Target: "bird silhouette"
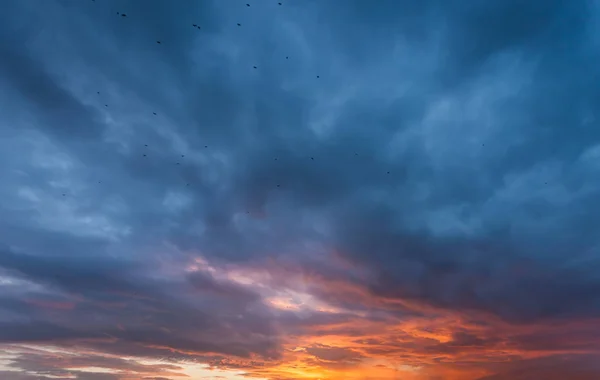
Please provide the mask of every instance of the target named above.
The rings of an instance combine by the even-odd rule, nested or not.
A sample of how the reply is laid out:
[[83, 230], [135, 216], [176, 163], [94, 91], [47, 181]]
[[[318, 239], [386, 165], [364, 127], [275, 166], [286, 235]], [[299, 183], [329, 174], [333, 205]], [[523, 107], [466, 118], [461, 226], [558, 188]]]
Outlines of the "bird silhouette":
[[153, 115], [157, 115], [157, 113], [155, 112], [153, 112]]
[[106, 105], [105, 103], [105, 107], [108, 107], [107, 103]]
[[205, 148], [208, 148], [207, 144], [206, 146], [205, 144]]
[[123, 13], [122, 12], [121, 17], [127, 17], [127, 14]]
[[248, 8], [249, 6], [250, 8], [250, 4], [246, 4]]
[[97, 93], [98, 94], [100, 94], [99, 90]]
[[186, 156], [182, 155], [181, 155], [182, 158]]
[[321, 77], [317, 75], [316, 78], [320, 78]]
[[157, 42], [156, 40], [157, 44], [161, 44], [161, 41], [157, 40]]
[[286, 59], [289, 59], [288, 55], [287, 57], [286, 55]]
[[254, 69], [257, 69], [257, 66], [253, 66]]
[[193, 27], [197, 27], [197, 24], [193, 24], [192, 23]]
[[143, 157], [146, 157], [148, 155], [144, 154], [143, 153]]
[[280, 3], [279, 1], [278, 5], [282, 5], [281, 1]]
[[148, 145], [146, 144], [143, 145], [146, 147], [148, 147]]
[[239, 23], [237, 23], [237, 26], [241, 26], [241, 24]]

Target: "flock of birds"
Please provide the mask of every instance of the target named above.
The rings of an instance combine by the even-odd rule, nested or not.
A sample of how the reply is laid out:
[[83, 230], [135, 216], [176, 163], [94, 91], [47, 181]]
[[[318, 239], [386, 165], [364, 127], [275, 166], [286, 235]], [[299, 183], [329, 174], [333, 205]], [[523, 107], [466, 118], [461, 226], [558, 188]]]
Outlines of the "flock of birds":
[[[117, 11], [116, 15], [124, 19], [130, 17], [125, 13]], [[197, 29], [202, 30], [201, 26], [197, 24], [191, 24], [192, 27]], [[162, 40], [156, 40], [157, 45], [162, 45]], [[246, 3], [246, 7], [251, 7], [250, 3]], [[255, 64], [252, 69], [259, 69]], [[238, 28], [242, 26], [241, 23], [237, 23]], [[153, 112], [153, 116], [157, 116], [157, 112]], [[145, 153], [141, 156], [147, 157], [147, 153]], [[281, 6], [283, 2], [278, 2], [278, 5]], [[318, 79], [321, 77], [317, 74], [316, 78]], [[185, 158], [185, 155], [181, 155], [181, 158]], [[176, 165], [180, 165], [180, 162], [176, 162]], [[285, 59], [289, 59], [289, 56], [286, 56]], [[108, 104], [105, 104], [105, 107], [108, 108]], [[314, 160], [314, 157], [310, 157], [311, 160]], [[147, 144], [143, 145], [147, 148], [148, 146]], [[186, 185], [187, 186], [191, 185], [188, 182]], [[276, 187], [281, 187], [278, 183]], [[208, 145], [205, 145], [205, 148], [208, 148]], [[355, 156], [358, 156], [358, 153], [355, 153]], [[100, 93], [98, 90], [97, 94], [100, 95]], [[390, 174], [389, 170], [386, 174]], [[63, 192], [63, 197], [66, 196]], [[92, 0], [93, 3], [96, 0]], [[279, 160], [276, 157], [275, 160]], [[99, 180], [98, 183], [102, 183]]]
[[[126, 18], [129, 16], [125, 13], [122, 13], [117, 11], [116, 13], [117, 15], [123, 17], [121, 18]], [[195, 29], [201, 30], [201, 26], [197, 24], [192, 24], [192, 27], [197, 28]], [[157, 40], [156, 42], [157, 44], [161, 44], [163, 43], [159, 40]], [[240, 27], [243, 25], [241, 23], [237, 23], [237, 26]], [[246, 3], [246, 7], [250, 7], [250, 3]], [[255, 69], [259, 68], [257, 66], [253, 66], [254, 70]], [[280, 2], [278, 2], [278, 5], [280, 6], [283, 4]], [[318, 75], [315, 77], [318, 79], [321, 77]], [[289, 55], [284, 58], [289, 59]], [[95, 0], [91, 0], [94, 2], [95, 2]]]

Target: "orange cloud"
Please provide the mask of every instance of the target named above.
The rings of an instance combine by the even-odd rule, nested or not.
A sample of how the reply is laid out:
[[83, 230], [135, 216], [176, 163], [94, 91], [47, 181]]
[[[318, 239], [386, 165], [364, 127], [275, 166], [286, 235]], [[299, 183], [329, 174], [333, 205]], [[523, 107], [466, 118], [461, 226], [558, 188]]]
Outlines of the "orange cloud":
[[[199, 351], [167, 344], [141, 343], [128, 347], [115, 335], [58, 342], [51, 351], [28, 351], [21, 345], [7, 361], [18, 368], [51, 368], [61, 376], [82, 371], [92, 372], [104, 368], [121, 380], [133, 380], [154, 378], [173, 379], [182, 376], [231, 379], [310, 379], [333, 380], [341, 379], [474, 380], [498, 380], [528, 378], [558, 379], [558, 373], [569, 374], [566, 378], [583, 379], [597, 369], [585, 367], [586, 362], [568, 358], [588, 358], [599, 353], [600, 321], [575, 319], [524, 324], [512, 324], [484, 312], [443, 309], [419, 300], [379, 296], [354, 278], [366, 275], [336, 254], [332, 254], [332, 262], [352, 274], [346, 279], [320, 271], [288, 263], [265, 262], [252, 265], [220, 265], [198, 257], [182, 270], [192, 282], [190, 297], [208, 294], [233, 300], [258, 300], [268, 311], [275, 324], [281, 352], [273, 357], [260, 356], [251, 352], [243, 358], [207, 350]], [[40, 308], [70, 312], [76, 303], [30, 300], [26, 303]], [[113, 352], [125, 352], [132, 349], [138, 354], [122, 361]], [[142, 356], [146, 353], [165, 352], [164, 360]], [[126, 333], [129, 327], [117, 323], [115, 331]], [[554, 361], [564, 364], [560, 369], [551, 370]], [[168, 336], [171, 330], [157, 326]], [[238, 318], [240, 327], [245, 324], [244, 318]], [[581, 367], [580, 371], [573, 372], [569, 367]], [[77, 301], [84, 307], [86, 299]]]

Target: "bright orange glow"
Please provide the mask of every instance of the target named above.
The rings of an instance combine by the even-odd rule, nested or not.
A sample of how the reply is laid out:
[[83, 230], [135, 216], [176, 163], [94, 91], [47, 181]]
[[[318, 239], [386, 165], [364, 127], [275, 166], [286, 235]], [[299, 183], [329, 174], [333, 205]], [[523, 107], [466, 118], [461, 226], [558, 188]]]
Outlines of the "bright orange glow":
[[[599, 320], [573, 320], [560, 322], [514, 325], [482, 312], [445, 310], [414, 300], [378, 297], [356, 283], [342, 281], [304, 272], [297, 268], [283, 267], [272, 262], [253, 267], [215, 265], [202, 258], [196, 258], [183, 269], [189, 273], [202, 273], [221, 283], [232, 284], [259, 297], [277, 321], [280, 355], [272, 359], [252, 354], [248, 357], [237, 357], [148, 343], [140, 347], [199, 359], [195, 362], [166, 361], [133, 356], [120, 362], [120, 356], [86, 348], [86, 341], [118, 346], [119, 339], [108, 334], [100, 338], [72, 341], [76, 350], [51, 347], [12, 345], [0, 359], [0, 370], [10, 370], [10, 363], [21, 355], [37, 355], [42, 362], [59, 364], [64, 371], [61, 378], [76, 378], [69, 373], [96, 373], [117, 374], [124, 380], [196, 378], [237, 380], [246, 379], [274, 380], [295, 379], [336, 380], [340, 379], [477, 380], [505, 372], [506, 377], [490, 377], [489, 380], [541, 378], [552, 380], [578, 377], [556, 371], [545, 372], [541, 369], [524, 369], [535, 375], [521, 375], [520, 363], [552, 360], [556, 357], [567, 358], [573, 355], [595, 355], [593, 333], [600, 325]], [[78, 306], [74, 303], [39, 301], [33, 299], [26, 302], [49, 313], [67, 312]], [[348, 271], [353, 267], [334, 254], [334, 260]], [[117, 323], [115, 330], [127, 333], [127, 328]], [[173, 333], [170, 328], [157, 326], [166, 335]], [[107, 310], [115, 310], [115, 306], [106, 305]], [[589, 380], [584, 372], [581, 379]], [[136, 294], [130, 299], [140, 299]]]

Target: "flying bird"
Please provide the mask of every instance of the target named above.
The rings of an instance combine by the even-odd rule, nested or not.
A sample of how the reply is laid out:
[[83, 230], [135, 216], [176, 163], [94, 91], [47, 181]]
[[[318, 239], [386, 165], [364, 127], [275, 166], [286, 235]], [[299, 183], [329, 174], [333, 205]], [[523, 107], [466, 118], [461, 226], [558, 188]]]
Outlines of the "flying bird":
[[320, 78], [321, 77], [317, 75], [316, 78]]
[[153, 112], [153, 115], [157, 115], [157, 113], [155, 112]]
[[257, 69], [257, 66], [253, 66], [254, 69]]
[[239, 23], [237, 23], [237, 26], [241, 26], [241, 24]]
[[161, 41], [157, 40], [157, 42], [156, 40], [157, 44], [161, 44]]
[[250, 4], [246, 4], [248, 8], [249, 6], [250, 8]]
[[127, 14], [123, 13], [122, 12], [121, 17], [127, 17]]

